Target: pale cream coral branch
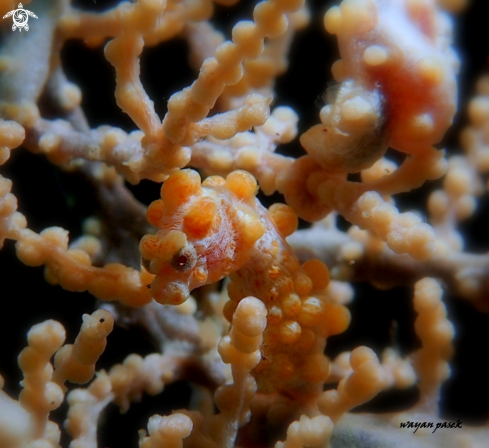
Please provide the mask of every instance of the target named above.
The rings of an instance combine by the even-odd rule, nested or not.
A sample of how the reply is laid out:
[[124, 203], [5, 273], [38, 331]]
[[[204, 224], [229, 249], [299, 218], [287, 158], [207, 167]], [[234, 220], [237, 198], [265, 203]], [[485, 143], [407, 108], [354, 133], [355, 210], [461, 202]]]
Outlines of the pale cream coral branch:
[[[63, 39], [81, 38], [85, 39], [86, 43], [91, 46], [95, 46], [103, 44], [106, 39], [115, 37], [120, 34], [123, 26], [122, 21], [122, 17], [131, 7], [129, 2], [121, 2], [116, 6], [101, 13], [90, 13], [78, 10], [76, 8], [70, 7], [61, 17], [58, 23], [58, 28]], [[183, 1], [179, 2], [168, 0], [164, 15], [160, 18], [156, 27], [152, 30], [148, 29], [147, 33], [153, 37], [154, 44], [174, 37], [183, 27], [187, 19], [188, 11], [187, 2]], [[154, 35], [161, 35], [161, 37], [155, 39]]]
[[95, 364], [98, 359], [105, 349], [107, 341], [106, 338], [113, 328], [114, 322], [113, 316], [106, 310], [101, 309], [96, 311], [91, 315], [87, 314], [83, 315], [83, 323], [78, 336], [73, 345], [69, 344], [65, 345], [57, 351], [54, 361], [55, 371], [53, 377], [54, 382], [63, 387], [65, 381], [69, 381], [73, 383], [82, 384], [86, 383], [92, 379], [95, 372]]
[[141, 437], [139, 444], [139, 448], [158, 448], [162, 446], [170, 448], [181, 448], [184, 446], [182, 440], [190, 435], [193, 425], [191, 419], [184, 414], [176, 413], [163, 417], [156, 415], [149, 418], [148, 427], [149, 436], [145, 437]]
[[233, 448], [238, 428], [249, 422], [250, 416], [249, 404], [257, 389], [256, 381], [250, 373], [259, 362], [261, 358], [260, 348], [263, 338], [263, 332], [267, 323], [266, 319], [267, 311], [265, 305], [255, 297], [247, 297], [240, 301], [233, 317], [233, 324], [229, 334], [220, 341], [218, 349], [224, 362], [232, 365], [233, 383], [218, 388], [215, 395], [216, 404], [220, 410], [220, 414], [216, 415], [211, 422], [211, 432], [219, 447], [226, 448]]
[[[407, 159], [399, 169], [377, 180], [359, 183], [346, 181], [346, 175], [342, 173], [332, 173], [318, 166], [310, 156], [304, 156], [293, 163], [285, 172], [281, 173], [277, 180], [278, 189], [285, 194], [287, 202], [299, 212], [299, 216], [311, 221], [315, 221], [321, 219], [333, 210], [337, 211], [353, 224], [372, 231], [385, 241], [397, 253], [408, 253], [419, 260], [427, 260], [435, 254], [434, 233], [430, 225], [413, 221], [410, 216], [400, 214], [395, 207], [385, 201], [379, 194], [389, 195], [410, 190], [419, 186], [427, 179], [435, 179], [443, 175], [447, 165], [442, 152], [433, 149]], [[410, 239], [401, 241], [398, 235], [408, 234], [412, 235]]]
[[[255, 103], [253, 107], [227, 114], [218, 119], [209, 121], [210, 126], [203, 122], [226, 85], [235, 84], [243, 76], [242, 65], [244, 59], [256, 59], [263, 51], [263, 40], [266, 36], [273, 37], [283, 34], [287, 28], [287, 20], [282, 11], [292, 12], [300, 6], [301, 2], [284, 3], [278, 2], [271, 3], [263, 2], [255, 8], [255, 22], [240, 22], [233, 30], [233, 42], [225, 42], [216, 48], [216, 58], [208, 58], [203, 63], [197, 80], [188, 88], [173, 95], [168, 102], [168, 112], [163, 121], [161, 131], [154, 128], [155, 119], [153, 106], [142, 89], [139, 79], [138, 56], [141, 50], [134, 51], [133, 57], [127, 57], [118, 44], [124, 34], [117, 37], [109, 43], [106, 49], [106, 55], [116, 69], [118, 76], [118, 84], [116, 90], [116, 99], [123, 110], [127, 112], [145, 133], [142, 143], [146, 153], [140, 165], [132, 164], [131, 169], [136, 172], [145, 171], [159, 171], [160, 177], [184, 166], [190, 158], [187, 146], [192, 145], [200, 138], [210, 134], [222, 138], [228, 138], [236, 133], [263, 123], [268, 115], [268, 111], [262, 111], [259, 105], [263, 100], [254, 101], [250, 96], [246, 102]], [[138, 38], [134, 31], [139, 23], [128, 14], [128, 19], [131, 23], [132, 34], [126, 32], [124, 39], [133, 45], [137, 40], [142, 41], [141, 31]], [[129, 68], [133, 74], [130, 78], [122, 74]], [[131, 101], [136, 91], [140, 101]], [[199, 127], [207, 132], [198, 131]]]
[[25, 132], [21, 125], [13, 121], [6, 121], [0, 118], [0, 165], [3, 165], [8, 159], [10, 155], [10, 150], [20, 146], [25, 137]]
[[290, 424], [287, 430], [287, 439], [283, 442], [277, 442], [274, 448], [300, 448], [314, 446], [320, 446], [326, 448], [330, 446], [329, 441], [333, 431], [334, 425], [329, 417], [322, 415], [317, 415], [311, 418], [303, 414], [299, 420]]
[[442, 299], [442, 290], [438, 282], [431, 278], [424, 278], [416, 283], [414, 297], [414, 307], [418, 315], [415, 324], [416, 332], [422, 343], [422, 348], [413, 354], [413, 364], [419, 379], [420, 399], [416, 407], [422, 412], [437, 413], [440, 390], [441, 385], [450, 375], [450, 368], [448, 363], [453, 353], [453, 340], [455, 333], [453, 325], [446, 317], [447, 311]]
[[53, 368], [50, 362], [51, 357], [60, 349], [66, 337], [65, 330], [61, 324], [52, 320], [48, 320], [31, 328], [27, 335], [28, 345], [19, 355], [19, 365], [25, 377], [21, 383], [23, 387], [19, 397], [19, 403], [29, 414], [31, 418], [31, 425], [28, 438], [34, 440], [48, 437], [48, 420], [49, 412], [59, 407], [64, 399], [64, 394], [60, 386], [52, 381]]
[[109, 264], [102, 268], [98, 268], [91, 266], [89, 255], [84, 251], [72, 249], [68, 251], [67, 246], [68, 239], [66, 232], [59, 228], [50, 228], [38, 234], [28, 229], [19, 230], [18, 228], [7, 237], [18, 241], [16, 247], [18, 256], [26, 265], [35, 266], [46, 264], [47, 268], [46, 274], [48, 281], [55, 284], [59, 283], [66, 289], [72, 291], [83, 291], [88, 289], [93, 295], [102, 300], [121, 300], [134, 306], [140, 306], [152, 301], [146, 284], [150, 280], [144, 272], [139, 272], [120, 264]]
[[[403, 358], [394, 348], [386, 348], [381, 355], [381, 364], [385, 374], [385, 383], [384, 387], [387, 389], [393, 387], [393, 388], [402, 389], [408, 388], [416, 383], [417, 377], [413, 368], [411, 359], [408, 357]], [[352, 374], [353, 370], [350, 363], [351, 352], [347, 351], [339, 354], [331, 363], [331, 371], [327, 381], [329, 383], [334, 383], [338, 382]]]
[[[34, 113], [28, 131], [27, 147], [33, 151], [41, 151], [55, 164], [63, 166], [76, 159], [84, 159], [90, 161], [100, 161], [114, 166], [130, 183], [137, 183], [143, 178], [148, 177], [154, 180], [163, 180], [166, 176], [165, 171], [154, 172], [157, 165], [145, 168], [145, 150], [143, 145], [144, 133], [136, 131], [129, 134], [117, 128], [104, 126], [85, 132], [77, 131], [69, 122], [62, 120], [49, 121], [39, 117]], [[214, 134], [220, 138], [227, 138], [246, 131], [256, 124], [253, 119], [260, 116], [260, 123], [264, 123], [268, 116], [268, 105], [272, 99], [252, 94], [239, 109], [205, 119], [195, 125], [192, 130], [195, 140]], [[212, 153], [206, 156], [205, 148], [209, 146], [221, 147], [221, 143], [209, 138], [209, 142], [203, 141], [183, 150], [186, 153], [191, 153], [197, 167], [204, 167], [213, 161]], [[272, 162], [273, 174], [288, 165], [292, 159], [281, 156], [264, 156]], [[287, 141], [287, 135], [294, 134], [294, 118], [291, 123], [278, 124], [277, 130], [284, 133], [282, 140]], [[242, 153], [240, 165], [248, 166], [260, 164], [258, 157], [253, 151], [247, 158]], [[262, 163], [260, 170], [268, 171]], [[225, 163], [229, 156], [223, 158], [221, 163]]]
[[67, 396], [67, 401], [69, 408], [66, 420], [64, 424], [67, 431], [73, 438], [70, 444], [70, 448], [97, 448], [97, 427], [101, 413], [105, 408], [113, 399], [109, 377], [102, 371], [87, 389], [76, 389], [70, 392]]
[[[49, 413], [59, 407], [64, 399], [64, 381], [68, 379], [79, 383], [88, 382], [93, 376], [96, 361], [104, 349], [107, 335], [112, 329], [113, 319], [107, 311], [99, 310], [90, 315], [86, 315], [75, 344], [62, 346], [66, 336], [64, 327], [57, 321], [49, 320], [33, 326], [27, 334], [28, 346], [20, 353], [18, 361], [24, 377], [18, 403], [0, 391], [0, 441], [3, 447], [13, 448], [21, 446], [21, 439], [29, 446], [59, 446], [60, 430], [56, 424], [48, 420]], [[11, 417], [4, 412], [9, 411], [17, 421], [12, 426], [8, 425]], [[55, 355], [55, 366], [54, 370], [50, 360]], [[96, 425], [88, 430], [95, 433]]]
[[[134, 354], [127, 357], [123, 362], [112, 367], [109, 372], [101, 371], [87, 389], [75, 389], [69, 393], [67, 399], [70, 406], [67, 420], [65, 424], [68, 433], [73, 437], [72, 448], [97, 448], [97, 424], [100, 414], [109, 403], [113, 402], [120, 407], [121, 412], [127, 412], [132, 402], [137, 402], [141, 400], [143, 393], [154, 395], [161, 393], [166, 384], [180, 379], [180, 371], [182, 359], [174, 358], [173, 356], [154, 353], [143, 358]], [[155, 420], [151, 420], [150, 437], [144, 446], [152, 446], [150, 442], [152, 433], [157, 432], [154, 426]]]
[[218, 101], [218, 108], [226, 110], [231, 109], [241, 104], [244, 97], [252, 92], [256, 92], [266, 95], [272, 94], [276, 78], [285, 72], [288, 66], [288, 62], [287, 55], [296, 32], [307, 26], [310, 18], [308, 9], [305, 5], [297, 11], [288, 15], [289, 25], [285, 33], [280, 36], [266, 40], [263, 53], [258, 58], [251, 60], [245, 60], [243, 64], [243, 75], [239, 82], [235, 84], [226, 86]]
[[446, 253], [443, 249], [440, 254], [428, 262], [416, 260], [406, 254], [396, 254], [379, 238], [353, 225], [347, 232], [340, 231], [334, 223], [333, 217], [328, 218], [313, 225], [310, 229], [300, 230], [289, 236], [287, 240], [302, 263], [311, 258], [319, 258], [330, 267], [332, 278], [337, 280], [359, 282], [367, 281], [384, 290], [397, 286], [410, 286], [427, 275], [441, 280], [458, 296], [469, 300], [480, 309], [488, 309], [489, 285], [487, 281], [489, 270], [489, 257], [485, 254], [473, 254], [453, 251]]
[[297, 135], [297, 125], [298, 117], [292, 109], [285, 107], [279, 107], [274, 109], [264, 124], [254, 128], [254, 132], [247, 132], [239, 133], [227, 140], [218, 140], [210, 137], [192, 146], [191, 166], [202, 168], [207, 172], [214, 174], [225, 175], [236, 169], [242, 169], [246, 170], [255, 176], [264, 194], [271, 194], [277, 189], [276, 180], [278, 173], [286, 169], [293, 162], [292, 158], [273, 153], [277, 144], [290, 142]]
[[[29, 413], [21, 407], [18, 401], [11, 398], [4, 391], [0, 389], [0, 446], [9, 448], [18, 446], [29, 432], [30, 431], [29, 422]], [[3, 389], [3, 378], [1, 378], [0, 382]]]
[[[21, 105], [4, 104], [3, 108], [9, 116], [15, 117], [27, 127], [29, 132], [28, 145], [32, 150], [45, 152], [52, 161], [58, 164], [64, 164], [73, 159], [80, 158], [112, 164], [132, 183], [136, 183], [142, 178], [150, 178], [157, 181], [162, 181], [173, 168], [185, 166], [189, 158], [189, 148], [172, 143], [161, 133], [158, 116], [139, 79], [139, 55], [142, 50], [142, 40], [151, 30], [148, 20], [154, 24], [155, 17], [162, 12], [161, 5], [141, 1], [136, 5], [120, 7], [122, 11], [107, 13], [118, 17], [121, 33], [107, 46], [106, 55], [115, 65], [118, 78], [116, 97], [120, 105], [133, 119], [140, 129], [144, 130], [144, 136], [137, 133], [129, 136], [119, 129], [102, 128], [82, 133], [63, 120], [49, 121], [41, 118], [35, 106], [28, 102]], [[269, 97], [249, 96], [241, 107], [233, 111], [196, 122], [186, 127], [187, 144], [195, 142], [208, 135], [214, 135], [219, 138], [227, 138], [264, 122], [268, 115]], [[239, 60], [233, 62], [239, 68], [240, 61], [252, 57], [246, 50], [250, 36], [240, 34], [236, 31], [239, 45], [228, 42], [220, 46], [224, 52], [220, 57], [232, 57], [234, 44], [238, 50]], [[286, 29], [285, 16], [276, 16], [276, 6], [261, 5], [256, 11], [257, 20], [270, 21], [279, 20], [282, 32]], [[203, 66], [200, 84], [211, 74], [210, 59]], [[176, 95], [169, 103], [169, 121], [176, 112]], [[126, 48], [127, 44], [134, 50], [129, 54], [120, 50], [120, 44]], [[193, 116], [191, 110], [184, 106], [185, 114], [189, 117]], [[68, 95], [76, 104], [76, 91]], [[286, 10], [293, 10], [297, 5], [284, 6]], [[226, 79], [223, 85], [234, 82]], [[202, 87], [205, 92], [212, 92], [206, 87]], [[224, 59], [220, 65], [226, 66]], [[241, 76], [239, 69], [237, 75]]]
[[166, 136], [173, 142], [187, 145], [195, 142], [189, 141], [187, 135], [190, 123], [199, 121], [205, 118], [223, 91], [226, 85], [236, 84], [243, 76], [242, 62], [246, 59], [255, 59], [263, 53], [263, 42], [266, 37], [278, 37], [286, 31], [288, 24], [284, 12], [292, 13], [301, 7], [302, 1], [280, 1], [271, 2], [263, 1], [256, 6], [254, 12], [255, 22], [239, 22], [233, 29], [233, 41], [224, 42], [217, 47], [214, 58], [208, 58], [203, 63], [197, 80], [188, 88], [170, 98], [168, 105], [168, 112], [163, 122], [163, 128]]
[[346, 412], [353, 408], [370, 400], [382, 390], [386, 385], [386, 374], [377, 357], [373, 351], [365, 346], [355, 348], [351, 353], [350, 358], [350, 364], [352, 368], [352, 373], [340, 381], [337, 389], [333, 389], [322, 393], [318, 400], [318, 407], [321, 413], [331, 418], [332, 421], [336, 423]]
[[[71, 7], [61, 16], [58, 26], [63, 39], [70, 39], [74, 38], [83, 39], [88, 46], [101, 46], [109, 38], [113, 38], [120, 34], [122, 28], [121, 17], [124, 11], [128, 9], [128, 2], [121, 2], [117, 6], [100, 13], [90, 13]], [[167, 0], [164, 14], [159, 19], [155, 28], [146, 30], [145, 37], [145, 45], [152, 46], [176, 37], [187, 26], [194, 24], [204, 27], [208, 25], [205, 21], [209, 19], [213, 11], [212, 1], [206, 0], [195, 1], [189, 0]]]

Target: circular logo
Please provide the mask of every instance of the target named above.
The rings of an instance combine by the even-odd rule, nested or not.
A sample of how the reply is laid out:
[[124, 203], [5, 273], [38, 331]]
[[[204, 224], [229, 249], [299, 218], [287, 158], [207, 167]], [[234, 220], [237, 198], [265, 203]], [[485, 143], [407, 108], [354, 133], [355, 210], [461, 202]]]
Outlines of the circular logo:
[[25, 10], [21, 9], [16, 9], [13, 15], [13, 21], [16, 26], [20, 28], [25, 26], [27, 24], [28, 20], [28, 16]]

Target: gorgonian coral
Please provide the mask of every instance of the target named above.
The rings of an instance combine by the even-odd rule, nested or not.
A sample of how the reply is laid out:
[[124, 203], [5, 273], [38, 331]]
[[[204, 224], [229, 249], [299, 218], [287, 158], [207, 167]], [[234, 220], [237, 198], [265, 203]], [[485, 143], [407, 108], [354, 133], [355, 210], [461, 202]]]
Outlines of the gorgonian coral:
[[[344, 0], [335, 5], [308, 5], [299, 0], [264, 0], [246, 13], [229, 0], [143, 0], [119, 3], [95, 13], [60, 0], [34, 0], [29, 6], [39, 18], [27, 31], [14, 33], [4, 21], [0, 57], [0, 243], [27, 266], [44, 266], [45, 280], [68, 291], [97, 297], [97, 311], [84, 315], [79, 333], [50, 318], [48, 293], [22, 292], [31, 285], [23, 280], [4, 296], [6, 305], [20, 295], [26, 309], [37, 311], [26, 296], [33, 295], [42, 306], [17, 360], [24, 376], [16, 392], [9, 373], [0, 396], [0, 446], [7, 447], [53, 448], [58, 446], [87, 447], [128, 442], [124, 431], [139, 431], [139, 446], [229, 447], [233, 446], [322, 447], [365, 446], [414, 446], [410, 427], [430, 435], [415, 442], [425, 446], [478, 446], [486, 439], [486, 431], [444, 421], [439, 408], [441, 385], [450, 377], [456, 337], [463, 338], [463, 325], [454, 319], [444, 287], [481, 310], [487, 310], [488, 256], [465, 252], [458, 223], [472, 216], [485, 189], [489, 82], [482, 76], [468, 110], [470, 123], [461, 134], [463, 154], [454, 156], [439, 145], [453, 120], [457, 104], [459, 59], [452, 47], [452, 14], [464, 6], [463, 0]], [[49, 213], [52, 191], [33, 204], [28, 199], [48, 188], [47, 173], [50, 166], [65, 185], [64, 195], [75, 209], [83, 204], [83, 222], [76, 239]], [[336, 35], [340, 59], [332, 64], [333, 83], [328, 86], [323, 67], [314, 71], [303, 68], [300, 60], [319, 59], [311, 54], [326, 53], [318, 29]], [[428, 197], [425, 213], [405, 211], [402, 194], [442, 178]], [[111, 437], [97, 430], [114, 404], [135, 424], [121, 424]], [[73, 54], [101, 56], [96, 69], [83, 80], [84, 68]], [[382, 292], [351, 286], [360, 280], [380, 289], [403, 286], [379, 307]], [[176, 70], [178, 53], [163, 53], [172, 45], [184, 45], [188, 71]], [[135, 416], [133, 403], [147, 399], [156, 396], [141, 422]], [[317, 111], [306, 93], [310, 84], [313, 98], [326, 88], [325, 101]], [[283, 103], [280, 94], [305, 98], [305, 109]], [[163, 391], [184, 383], [185, 403]], [[247, 17], [226, 30], [228, 13], [237, 10]], [[315, 52], [294, 49], [292, 43], [310, 37]], [[29, 158], [19, 146], [37, 155], [32, 172], [16, 155]], [[284, 89], [282, 76], [289, 70], [302, 73]], [[454, 366], [475, 372], [468, 355], [463, 365], [455, 357]], [[96, 90], [105, 69], [112, 86]], [[69, 294], [54, 308], [71, 307], [74, 294]], [[111, 101], [118, 127], [104, 114]], [[16, 8], [12, 1], [2, 0], [0, 8], [7, 12]], [[140, 336], [132, 327], [142, 328], [148, 339], [132, 345]], [[350, 413], [363, 405], [363, 410], [391, 413]], [[7, 285], [15, 280], [9, 273], [1, 280]], [[107, 91], [115, 91], [115, 101], [108, 100]], [[134, 330], [126, 340], [122, 328]], [[472, 319], [486, 320], [472, 310]]]

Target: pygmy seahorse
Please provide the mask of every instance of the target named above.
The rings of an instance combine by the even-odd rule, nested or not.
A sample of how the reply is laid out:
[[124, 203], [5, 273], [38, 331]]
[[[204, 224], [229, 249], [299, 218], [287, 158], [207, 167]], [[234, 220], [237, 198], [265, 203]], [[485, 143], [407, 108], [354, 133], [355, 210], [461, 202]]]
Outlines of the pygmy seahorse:
[[262, 360], [253, 371], [260, 391], [285, 390], [302, 392], [319, 387], [329, 374], [329, 364], [323, 352], [327, 336], [340, 333], [348, 327], [350, 316], [348, 310], [331, 299], [326, 292], [329, 281], [329, 270], [320, 260], [310, 260], [301, 266], [285, 238], [297, 229], [297, 216], [291, 208], [284, 204], [275, 204], [267, 211], [254, 196], [258, 189], [255, 178], [245, 171], [234, 171], [225, 178], [212, 176], [201, 182], [198, 174], [191, 170], [182, 170], [170, 176], [161, 188], [161, 198], [150, 205], [147, 214], [149, 222], [158, 228], [157, 234], [143, 237], [140, 246], [144, 266], [156, 276], [150, 288], [152, 295], [159, 303], [178, 304], [186, 300], [191, 290], [230, 275], [231, 279], [228, 289], [230, 300], [225, 306], [224, 314], [230, 322], [240, 300], [251, 295], [259, 299], [267, 306], [267, 324], [261, 348]]

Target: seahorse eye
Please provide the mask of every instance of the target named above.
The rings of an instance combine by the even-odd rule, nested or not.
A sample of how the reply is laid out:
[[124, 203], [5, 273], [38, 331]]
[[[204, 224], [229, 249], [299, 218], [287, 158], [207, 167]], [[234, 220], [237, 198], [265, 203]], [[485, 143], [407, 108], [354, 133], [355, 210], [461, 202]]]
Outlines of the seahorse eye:
[[175, 259], [175, 264], [177, 264], [179, 266], [183, 267], [187, 264], [188, 260], [188, 257], [185, 255], [181, 255]]
[[188, 245], [176, 252], [172, 257], [170, 263], [173, 268], [174, 269], [180, 272], [184, 272], [194, 268], [197, 260], [197, 255], [194, 248]]

